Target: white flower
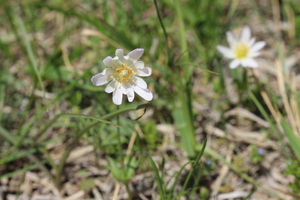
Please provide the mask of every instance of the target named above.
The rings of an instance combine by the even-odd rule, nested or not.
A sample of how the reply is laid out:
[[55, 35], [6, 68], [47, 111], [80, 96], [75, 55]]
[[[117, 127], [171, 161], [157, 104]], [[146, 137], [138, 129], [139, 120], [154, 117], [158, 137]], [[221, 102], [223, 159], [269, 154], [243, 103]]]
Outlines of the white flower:
[[105, 92], [110, 93], [114, 92], [112, 99], [114, 104], [119, 105], [122, 103], [123, 94], [127, 95], [129, 102], [132, 102], [134, 98], [134, 92], [146, 100], [151, 101], [153, 97], [152, 93], [147, 89], [147, 83], [141, 78], [137, 76], [143, 77], [150, 76], [152, 72], [152, 69], [148, 67], [144, 67], [144, 62], [138, 60], [142, 55], [145, 50], [140, 48], [132, 51], [128, 53], [128, 55], [124, 56], [124, 52], [121, 48], [116, 50], [116, 56], [113, 58], [109, 56], [104, 59], [103, 62], [108, 68], [104, 69], [102, 72], [92, 77], [91, 82], [96, 86], [105, 85], [103, 84], [109, 83], [105, 89]]
[[224, 46], [218, 45], [217, 48], [219, 52], [223, 54], [225, 58], [233, 59], [229, 65], [232, 70], [240, 65], [244, 67], [250, 67], [254, 68], [258, 67], [258, 63], [253, 59], [261, 54], [260, 53], [259, 50], [263, 48], [266, 44], [266, 42], [264, 41], [260, 41], [256, 43], [255, 42], [255, 38], [251, 38], [251, 32], [249, 27], [247, 26], [246, 25], [242, 31], [240, 38], [236, 38], [231, 32], [227, 32], [227, 40], [229, 44], [230, 48]]

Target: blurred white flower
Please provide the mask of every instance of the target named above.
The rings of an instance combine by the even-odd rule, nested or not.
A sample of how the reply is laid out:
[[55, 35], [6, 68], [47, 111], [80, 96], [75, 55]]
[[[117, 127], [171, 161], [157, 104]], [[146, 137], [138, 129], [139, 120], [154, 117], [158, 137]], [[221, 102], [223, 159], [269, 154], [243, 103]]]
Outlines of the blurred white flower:
[[103, 84], [109, 83], [105, 89], [105, 92], [110, 93], [114, 92], [112, 99], [114, 104], [119, 105], [122, 103], [123, 94], [127, 95], [129, 102], [132, 102], [134, 98], [134, 92], [146, 100], [151, 101], [153, 97], [152, 93], [147, 89], [147, 83], [141, 78], [139, 76], [143, 77], [150, 76], [152, 72], [152, 69], [148, 67], [144, 67], [144, 62], [138, 60], [142, 55], [145, 50], [140, 48], [132, 51], [128, 53], [128, 55], [124, 56], [124, 52], [121, 48], [116, 50], [116, 56], [113, 58], [109, 56], [104, 59], [103, 62], [108, 68], [105, 69], [100, 73], [92, 77], [91, 82], [96, 86], [105, 85]]
[[218, 45], [217, 46], [218, 51], [223, 54], [224, 57], [231, 59], [233, 59], [230, 63], [229, 65], [232, 70], [240, 65], [244, 67], [249, 67], [254, 68], [258, 67], [258, 63], [254, 60], [254, 58], [260, 55], [259, 49], [260, 50], [266, 45], [266, 41], [260, 41], [256, 43], [255, 42], [255, 38], [251, 38], [251, 32], [249, 27], [245, 26], [243, 29], [241, 34], [239, 38], [236, 38], [231, 32], [227, 32], [227, 40], [229, 44], [230, 48], [224, 46]]

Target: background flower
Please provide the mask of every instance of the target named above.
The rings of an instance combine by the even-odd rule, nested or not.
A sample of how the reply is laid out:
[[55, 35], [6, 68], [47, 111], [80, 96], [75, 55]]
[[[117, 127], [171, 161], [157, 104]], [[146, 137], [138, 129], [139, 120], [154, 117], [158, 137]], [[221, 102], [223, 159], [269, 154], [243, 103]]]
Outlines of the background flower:
[[153, 96], [151, 92], [147, 88], [147, 83], [141, 78], [139, 76], [143, 77], [150, 76], [152, 72], [152, 69], [148, 67], [144, 67], [144, 62], [138, 60], [145, 50], [140, 48], [132, 51], [128, 53], [128, 55], [124, 56], [124, 52], [121, 48], [116, 50], [116, 56], [113, 58], [109, 56], [104, 59], [103, 62], [108, 68], [104, 69], [102, 72], [92, 77], [91, 82], [96, 86], [105, 85], [103, 84], [109, 83], [105, 89], [105, 92], [109, 93], [113, 93], [112, 99], [114, 104], [119, 105], [122, 103], [123, 94], [127, 95], [129, 102], [132, 102], [134, 98], [134, 91], [143, 98], [148, 101], [152, 100]]
[[254, 58], [260, 55], [259, 49], [260, 50], [266, 45], [266, 41], [260, 41], [256, 43], [255, 42], [255, 38], [251, 38], [251, 32], [249, 27], [245, 26], [239, 38], [236, 38], [231, 32], [227, 32], [227, 40], [229, 44], [230, 48], [224, 46], [218, 45], [217, 48], [219, 52], [223, 54], [225, 58], [233, 59], [229, 65], [232, 70], [240, 65], [244, 67], [250, 67], [254, 68], [258, 67], [258, 63], [252, 58]]

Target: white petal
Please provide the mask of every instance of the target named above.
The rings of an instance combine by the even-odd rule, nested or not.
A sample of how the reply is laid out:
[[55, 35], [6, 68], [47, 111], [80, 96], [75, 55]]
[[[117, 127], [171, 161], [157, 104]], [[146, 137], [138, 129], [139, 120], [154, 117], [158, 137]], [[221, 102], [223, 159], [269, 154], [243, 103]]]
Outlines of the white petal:
[[127, 95], [128, 92], [128, 88], [131, 88], [125, 85], [126, 84], [122, 84], [119, 86], [123, 94]]
[[113, 58], [110, 56], [109, 56], [107, 57], [103, 60], [104, 65], [106, 65], [108, 67], [113, 67], [114, 68], [118, 66], [118, 64], [115, 59], [114, 61]]
[[266, 44], [266, 42], [264, 41], [260, 41], [256, 43], [255, 43], [251, 49], [249, 50], [252, 52], [258, 51], [263, 48]]
[[242, 31], [241, 36], [241, 41], [245, 42], [245, 43], [249, 42], [251, 35], [251, 31], [249, 26], [245, 26]]
[[122, 85], [125, 89], [127, 94], [127, 91], [128, 89], [133, 87], [134, 83], [132, 82], [122, 82]]
[[142, 55], [144, 51], [145, 50], [141, 48], [137, 48], [139, 49], [136, 49], [128, 53], [129, 58], [134, 62], [136, 62], [138, 59], [139, 61], [139, 59]]
[[248, 58], [243, 60], [242, 61], [242, 66], [245, 67], [257, 68], [258, 67], [258, 63], [253, 59], [252, 58]]
[[117, 49], [116, 51], [116, 55], [121, 62], [124, 62], [124, 53], [123, 49]]
[[136, 77], [135, 78], [135, 83], [140, 87], [144, 89], [147, 88], [147, 84], [142, 78]]
[[144, 62], [140, 61], [138, 61], [135, 63], [135, 67], [138, 69], [143, 69], [144, 67]]
[[149, 76], [152, 74], [152, 69], [148, 67], [146, 67], [142, 69], [138, 69], [137, 72], [138, 72], [137, 75], [140, 76], [144, 77]]
[[118, 55], [117, 57], [116, 55], [113, 59], [112, 57], [112, 62], [114, 63], [115, 67], [117, 67], [123, 64], [124, 64], [124, 58], [119, 59]]
[[245, 44], [247, 44], [251, 49], [252, 46], [255, 42], [255, 38], [251, 38], [249, 42]]
[[134, 89], [134, 90], [137, 94], [143, 98], [148, 101], [151, 101], [153, 98], [153, 94], [147, 89], [140, 88], [139, 86], [135, 86]]
[[231, 32], [227, 32], [226, 34], [228, 43], [229, 43], [230, 47], [235, 45], [237, 42], [236, 38], [234, 36]]
[[234, 69], [240, 65], [240, 61], [238, 60], [233, 60], [229, 65], [231, 69]]
[[122, 101], [123, 95], [121, 88], [117, 87], [116, 87], [113, 93], [113, 98], [112, 96], [113, 103], [117, 105], [121, 105]]
[[116, 87], [116, 81], [114, 80], [110, 82], [105, 89], [106, 94], [107, 93], [110, 93], [114, 91]]
[[133, 88], [129, 88], [128, 91], [127, 95], [129, 103], [130, 102], [132, 102], [134, 98], [134, 92]]
[[96, 86], [98, 86], [106, 84], [111, 79], [109, 74], [106, 73], [107, 69], [107, 68], [103, 70], [104, 71], [100, 73], [95, 75], [91, 78], [91, 82]]
[[251, 58], [257, 57], [258, 56], [262, 54], [259, 52], [249, 52], [248, 56]]
[[229, 58], [233, 58], [234, 56], [233, 51], [229, 48], [224, 46], [218, 45], [217, 46], [217, 50], [221, 53], [222, 53], [224, 57]]

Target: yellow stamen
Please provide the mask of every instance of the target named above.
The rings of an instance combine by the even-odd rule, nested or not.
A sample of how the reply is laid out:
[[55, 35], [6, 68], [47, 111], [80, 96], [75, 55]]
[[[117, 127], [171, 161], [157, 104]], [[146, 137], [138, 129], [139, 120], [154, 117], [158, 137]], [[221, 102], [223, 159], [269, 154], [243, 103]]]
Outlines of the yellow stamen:
[[243, 43], [238, 44], [235, 48], [236, 59], [237, 58], [243, 58], [247, 56], [249, 50], [248, 46]]
[[115, 69], [114, 78], [115, 78], [120, 82], [129, 82], [129, 81], [133, 82], [132, 75], [133, 74], [134, 74], [133, 70], [127, 67], [127, 66], [123, 64]]

